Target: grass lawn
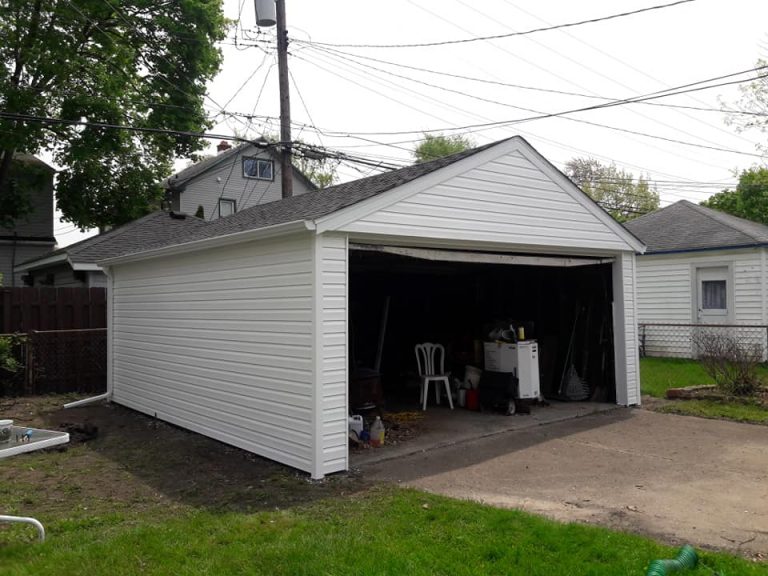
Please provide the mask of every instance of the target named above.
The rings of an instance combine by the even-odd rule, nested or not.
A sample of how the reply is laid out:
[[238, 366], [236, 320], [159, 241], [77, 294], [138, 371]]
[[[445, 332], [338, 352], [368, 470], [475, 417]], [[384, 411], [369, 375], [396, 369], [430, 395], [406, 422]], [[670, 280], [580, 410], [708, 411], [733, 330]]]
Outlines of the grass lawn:
[[[640, 362], [641, 374], [641, 393], [658, 398], [665, 398], [666, 389], [690, 386], [714, 384], [713, 380], [707, 375], [699, 362], [693, 360], [672, 358], [642, 358]], [[697, 400], [680, 400], [670, 401], [656, 408], [663, 412], [760, 424], [768, 424], [768, 409], [756, 400], [747, 399], [740, 401]], [[768, 366], [758, 366], [758, 373], [763, 379], [768, 381]]]
[[[0, 571], [8, 576], [89, 574], [150, 575], [254, 575], [437, 575], [517, 574], [550, 576], [595, 575], [643, 575], [652, 559], [674, 557], [678, 550], [660, 545], [648, 539], [590, 526], [560, 524], [521, 512], [498, 509], [391, 487], [378, 487], [354, 496], [333, 498], [285, 510], [250, 513], [189, 512], [172, 520], [153, 521], [149, 516], [126, 522], [114, 517], [96, 518], [90, 523], [72, 525], [65, 520], [51, 522], [51, 537], [45, 544], [0, 546]], [[702, 555], [705, 565], [729, 575], [766, 575], [766, 566], [726, 555], [709, 553]], [[707, 567], [685, 573], [695, 575], [713, 574]]]

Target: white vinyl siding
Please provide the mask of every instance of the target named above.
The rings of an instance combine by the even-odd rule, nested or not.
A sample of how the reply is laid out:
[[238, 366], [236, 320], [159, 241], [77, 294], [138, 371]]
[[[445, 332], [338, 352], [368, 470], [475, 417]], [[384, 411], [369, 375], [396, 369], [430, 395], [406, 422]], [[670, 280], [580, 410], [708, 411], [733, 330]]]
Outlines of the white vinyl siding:
[[314, 440], [313, 425], [313, 256], [310, 236], [281, 240], [253, 242], [116, 266], [113, 270], [113, 397], [116, 402], [200, 433], [312, 473]]
[[[696, 323], [697, 294], [696, 269], [726, 266], [729, 270], [726, 291], [732, 291], [732, 295], [727, 295], [728, 305], [734, 308], [728, 321], [737, 324], [764, 324], [766, 320], [764, 293], [764, 248], [740, 250], [723, 250], [689, 253], [638, 256], [637, 272], [638, 318], [640, 323], [687, 324]], [[682, 329], [650, 329], [646, 330], [646, 354], [658, 356], [689, 357], [692, 353], [691, 330]]]
[[343, 227], [345, 231], [354, 233], [463, 241], [518, 244], [533, 248], [548, 247], [600, 250], [626, 250], [629, 246], [607, 225], [573, 195], [582, 193], [575, 189], [566, 190], [520, 151], [514, 151], [372, 213]]
[[348, 338], [347, 325], [347, 303], [348, 259], [347, 240], [345, 236], [325, 234], [317, 237], [316, 255], [318, 296], [317, 301], [318, 327], [320, 360], [318, 365], [319, 395], [319, 423], [318, 434], [322, 441], [319, 446], [318, 463], [321, 467], [320, 475], [348, 469], [348, 454], [347, 353]]
[[[199, 206], [203, 207], [205, 219], [210, 220], [219, 218], [219, 198], [234, 199], [238, 212], [253, 206], [278, 200], [282, 197], [281, 186], [281, 173], [279, 162], [274, 163], [274, 179], [270, 180], [243, 177], [242, 161], [243, 157], [262, 157], [267, 160], [274, 159], [270, 154], [254, 147], [246, 147], [245, 149], [209, 171], [202, 174], [186, 184], [186, 188], [178, 195], [178, 210], [193, 215], [197, 212]], [[293, 178], [293, 195], [299, 195], [310, 191], [300, 178]]]

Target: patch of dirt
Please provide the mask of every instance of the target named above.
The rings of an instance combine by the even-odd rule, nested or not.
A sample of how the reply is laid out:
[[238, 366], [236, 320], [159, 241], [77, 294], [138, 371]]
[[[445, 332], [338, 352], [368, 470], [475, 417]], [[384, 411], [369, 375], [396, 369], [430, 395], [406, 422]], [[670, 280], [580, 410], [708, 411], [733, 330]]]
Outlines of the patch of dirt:
[[289, 507], [327, 497], [360, 491], [368, 487], [357, 474], [336, 474], [322, 481], [313, 481], [305, 474], [204, 436], [187, 431], [114, 404], [102, 404], [64, 410], [61, 404], [72, 399], [59, 396], [0, 399], [0, 413], [20, 425], [62, 430], [70, 433], [70, 443], [60, 448], [16, 456], [4, 461], [0, 469], [0, 497], [9, 513], [18, 512], [50, 520], [103, 513], [120, 513], [129, 516], [151, 509], [162, 515], [189, 508], [246, 512]]

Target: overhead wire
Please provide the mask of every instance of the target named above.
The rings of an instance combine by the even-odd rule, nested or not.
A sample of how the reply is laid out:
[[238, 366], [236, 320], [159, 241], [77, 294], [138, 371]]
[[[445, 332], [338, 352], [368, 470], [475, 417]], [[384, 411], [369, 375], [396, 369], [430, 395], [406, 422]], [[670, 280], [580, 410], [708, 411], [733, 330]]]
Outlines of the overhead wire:
[[536, 33], [584, 25], [631, 16], [651, 11], [664, 9], [697, 1], [695, 0], [678, 0], [674, 2], [599, 17], [545, 27], [541, 27], [524, 31], [460, 39], [431, 42], [395, 44], [367, 44], [337, 43], [314, 41], [313, 44], [335, 47], [358, 48], [416, 48], [442, 46], [494, 40], [528, 35]]

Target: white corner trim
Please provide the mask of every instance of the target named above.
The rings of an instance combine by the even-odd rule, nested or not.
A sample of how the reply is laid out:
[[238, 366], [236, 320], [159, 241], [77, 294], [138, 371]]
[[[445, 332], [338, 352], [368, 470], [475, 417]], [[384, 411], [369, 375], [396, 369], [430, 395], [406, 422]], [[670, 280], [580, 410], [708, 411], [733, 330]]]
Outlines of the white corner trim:
[[320, 218], [315, 221], [318, 233], [338, 230], [351, 223], [418, 193], [438, 185], [447, 180], [459, 176], [468, 171], [509, 153], [519, 149], [522, 139], [518, 136], [514, 136], [487, 149], [467, 157], [403, 184]]
[[242, 231], [229, 234], [196, 240], [189, 242], [129, 254], [99, 261], [98, 265], [103, 267], [161, 257], [169, 256], [236, 244], [252, 240], [270, 238], [303, 231], [310, 231], [315, 229], [314, 222], [303, 220], [298, 220], [266, 227]]

